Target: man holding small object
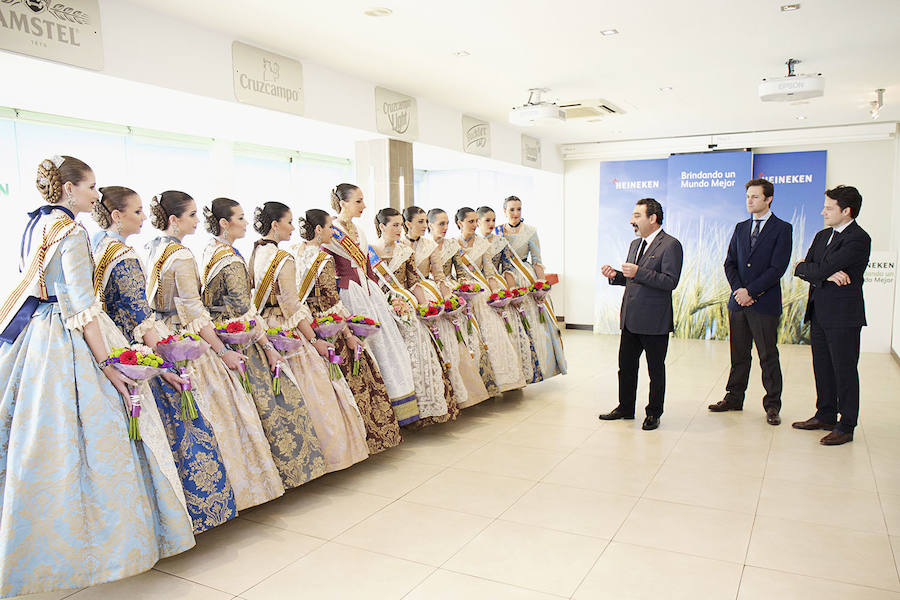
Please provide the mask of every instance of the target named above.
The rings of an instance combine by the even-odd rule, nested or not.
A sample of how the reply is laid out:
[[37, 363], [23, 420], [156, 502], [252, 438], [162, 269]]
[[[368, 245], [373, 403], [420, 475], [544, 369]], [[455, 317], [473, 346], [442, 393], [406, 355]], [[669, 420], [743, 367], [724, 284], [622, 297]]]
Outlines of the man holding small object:
[[638, 238], [631, 243], [625, 262], [620, 271], [603, 264], [601, 271], [611, 285], [625, 286], [620, 316], [621, 332], [618, 363], [619, 404], [611, 412], [598, 416], [602, 420], [634, 419], [640, 355], [645, 351], [650, 381], [649, 398], [642, 430], [653, 430], [658, 428], [663, 409], [665, 392], [665, 361], [669, 335], [674, 330], [672, 292], [678, 284], [683, 262], [683, 250], [679, 241], [662, 230], [663, 212], [661, 205], [653, 198], [645, 198], [637, 202], [630, 222]]

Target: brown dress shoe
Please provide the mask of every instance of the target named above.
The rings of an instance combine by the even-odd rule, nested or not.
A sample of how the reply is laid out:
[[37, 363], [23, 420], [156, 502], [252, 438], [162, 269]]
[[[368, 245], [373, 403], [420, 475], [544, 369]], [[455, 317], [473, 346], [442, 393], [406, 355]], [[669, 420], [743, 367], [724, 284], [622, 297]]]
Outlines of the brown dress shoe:
[[711, 412], [742, 411], [742, 406], [732, 402], [730, 402], [726, 399], [723, 399], [714, 404], [709, 405], [708, 408]]
[[835, 429], [820, 440], [820, 444], [827, 446], [832, 446], [841, 445], [853, 441], [853, 432], [843, 432]]
[[769, 425], [777, 426], [781, 424], [781, 418], [777, 409], [772, 408], [767, 411], [767, 415], [766, 420]]
[[834, 423], [827, 423], [816, 418], [815, 416], [805, 421], [801, 421], [792, 423], [792, 428], [803, 430], [833, 430], [836, 424]]

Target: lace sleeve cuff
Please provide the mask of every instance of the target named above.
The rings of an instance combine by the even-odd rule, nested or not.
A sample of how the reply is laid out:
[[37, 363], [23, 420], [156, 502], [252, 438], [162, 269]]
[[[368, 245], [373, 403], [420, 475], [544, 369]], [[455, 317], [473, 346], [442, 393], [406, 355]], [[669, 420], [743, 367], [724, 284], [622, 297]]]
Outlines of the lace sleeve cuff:
[[306, 307], [302, 306], [300, 308], [289, 316], [286, 316], [283, 326], [284, 329], [294, 329], [304, 320], [312, 320], [312, 316], [309, 310]]
[[198, 334], [206, 325], [212, 326], [213, 324], [211, 319], [207, 316], [201, 316], [181, 326], [183, 330], [191, 333]]
[[88, 324], [100, 315], [103, 311], [102, 305], [100, 304], [99, 300], [95, 300], [88, 308], [75, 314], [64, 320], [64, 326], [68, 329], [81, 331]]
[[[347, 317], [351, 316], [351, 314], [345, 307], [342, 302], [343, 301], [338, 301], [337, 303], [321, 311], [317, 311], [317, 315], [322, 315], [334, 313], [338, 314], [342, 316]], [[372, 315], [365, 315], [373, 318], [375, 317]]]
[[143, 321], [133, 329], [132, 334], [133, 339], [140, 342], [145, 334], [154, 329], [159, 330], [156, 326], [156, 320], [152, 315]]

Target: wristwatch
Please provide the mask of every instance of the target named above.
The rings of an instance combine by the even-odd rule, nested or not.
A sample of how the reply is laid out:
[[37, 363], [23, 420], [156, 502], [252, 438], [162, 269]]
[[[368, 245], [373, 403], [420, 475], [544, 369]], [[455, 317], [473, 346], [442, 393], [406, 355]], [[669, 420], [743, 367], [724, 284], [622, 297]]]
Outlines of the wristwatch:
[[216, 352], [216, 355], [221, 358], [222, 357], [227, 353], [228, 349], [226, 345], [223, 345], [223, 347], [221, 350]]

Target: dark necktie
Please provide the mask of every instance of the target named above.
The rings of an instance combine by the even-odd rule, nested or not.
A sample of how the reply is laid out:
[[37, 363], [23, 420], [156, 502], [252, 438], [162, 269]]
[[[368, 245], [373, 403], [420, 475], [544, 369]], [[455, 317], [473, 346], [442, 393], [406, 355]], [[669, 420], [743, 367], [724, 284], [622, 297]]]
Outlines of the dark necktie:
[[751, 251], [755, 247], [760, 231], [760, 225], [762, 221], [761, 219], [754, 219], [754, 226], [750, 237], [751, 247]]
[[641, 244], [635, 263], [639, 263], [646, 249], [647, 245], [647, 244], [646, 240], [642, 240]]

